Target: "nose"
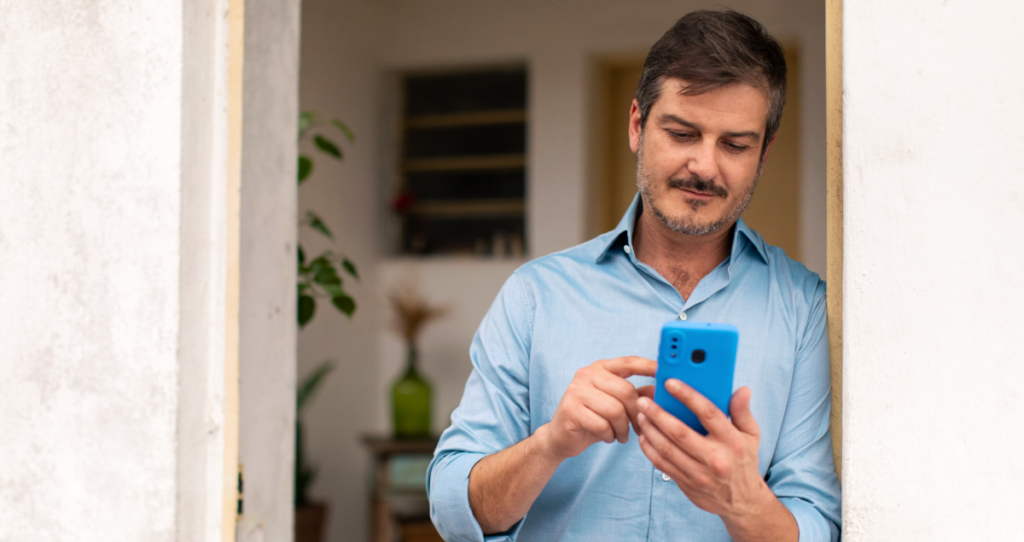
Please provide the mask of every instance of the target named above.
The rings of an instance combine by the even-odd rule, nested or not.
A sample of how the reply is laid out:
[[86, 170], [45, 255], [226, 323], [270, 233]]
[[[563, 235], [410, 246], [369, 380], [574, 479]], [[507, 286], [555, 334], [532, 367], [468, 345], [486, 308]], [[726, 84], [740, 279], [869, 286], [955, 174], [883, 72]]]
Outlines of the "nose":
[[706, 138], [691, 148], [693, 153], [686, 164], [687, 171], [697, 177], [704, 180], [712, 180], [717, 178], [719, 171], [715, 143], [710, 138]]

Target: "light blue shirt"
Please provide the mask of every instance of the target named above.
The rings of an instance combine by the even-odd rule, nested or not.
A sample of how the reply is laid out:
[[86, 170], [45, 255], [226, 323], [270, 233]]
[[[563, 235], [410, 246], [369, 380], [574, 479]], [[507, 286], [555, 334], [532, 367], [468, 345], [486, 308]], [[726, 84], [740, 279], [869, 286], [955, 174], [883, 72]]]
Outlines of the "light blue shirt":
[[[469, 349], [473, 367], [460, 404], [440, 440], [427, 479], [432, 519], [446, 541], [482, 541], [724, 541], [731, 540], [720, 517], [696, 508], [669, 477], [657, 470], [642, 452], [633, 431], [627, 444], [599, 442], [562, 463], [523, 519], [505, 534], [484, 536], [468, 502], [468, 476], [478, 460], [518, 443], [549, 422], [576, 371], [598, 360], [630, 355], [656, 359], [661, 326], [672, 319], [726, 323], [738, 327], [740, 334], [733, 389], [748, 385], [752, 390], [751, 409], [760, 427], [759, 469], [771, 489], [797, 520], [801, 542], [838, 540], [840, 522], [840, 491], [834, 467], [829, 427], [830, 378], [824, 281], [776, 247], [770, 246], [740, 219], [735, 226], [730, 256], [699, 282], [687, 301], [653, 268], [637, 260], [631, 249], [634, 219], [638, 197], [616, 229], [579, 246], [526, 263], [507, 280], [481, 324]], [[633, 376], [629, 380], [637, 386], [653, 383], [653, 378]]]

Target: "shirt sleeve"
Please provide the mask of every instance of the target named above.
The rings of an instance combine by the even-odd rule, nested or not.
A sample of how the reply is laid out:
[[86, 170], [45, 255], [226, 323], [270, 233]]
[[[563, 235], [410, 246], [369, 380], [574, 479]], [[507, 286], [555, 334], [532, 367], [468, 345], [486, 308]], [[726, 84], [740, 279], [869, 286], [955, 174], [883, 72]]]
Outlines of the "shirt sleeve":
[[470, 347], [470, 356], [473, 368], [460, 403], [452, 415], [451, 424], [441, 436], [427, 475], [427, 486], [432, 520], [445, 541], [514, 541], [522, 524], [522, 519], [507, 532], [485, 537], [471, 510], [468, 497], [469, 475], [475, 464], [485, 456], [506, 449], [530, 435], [530, 417], [528, 399], [528, 375], [532, 314], [519, 278], [514, 273], [505, 283], [477, 331]]
[[829, 354], [826, 321], [825, 284], [819, 280], [813, 294], [810, 315], [797, 355], [790, 395], [775, 453], [768, 471], [767, 484], [793, 515], [799, 526], [799, 542], [837, 541], [840, 533], [840, 489], [833, 458], [830, 430], [830, 411], [831, 403]]

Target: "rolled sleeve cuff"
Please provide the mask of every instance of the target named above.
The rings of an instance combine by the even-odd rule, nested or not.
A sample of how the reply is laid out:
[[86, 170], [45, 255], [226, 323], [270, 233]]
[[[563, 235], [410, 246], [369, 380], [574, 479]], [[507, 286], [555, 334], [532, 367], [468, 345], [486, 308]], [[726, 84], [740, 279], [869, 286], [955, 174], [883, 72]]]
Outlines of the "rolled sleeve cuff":
[[839, 528], [827, 519], [812, 505], [804, 500], [793, 498], [780, 498], [780, 502], [791, 512], [797, 522], [799, 533], [799, 542], [836, 542], [839, 537]]
[[518, 521], [512, 528], [503, 533], [485, 536], [471, 509], [468, 496], [469, 476], [472, 469], [487, 454], [467, 452], [449, 452], [435, 458], [429, 470], [428, 487], [431, 519], [441, 535], [448, 542], [514, 542], [524, 521]]

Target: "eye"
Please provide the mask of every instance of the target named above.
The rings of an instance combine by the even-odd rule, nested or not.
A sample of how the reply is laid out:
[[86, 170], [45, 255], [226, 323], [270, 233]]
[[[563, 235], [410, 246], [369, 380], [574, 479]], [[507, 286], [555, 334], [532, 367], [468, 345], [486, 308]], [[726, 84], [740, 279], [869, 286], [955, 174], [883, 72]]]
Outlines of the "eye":
[[671, 130], [668, 130], [669, 135], [673, 138], [679, 140], [691, 139], [693, 137], [692, 133], [688, 132], [683, 132]]
[[733, 143], [726, 142], [725, 147], [730, 151], [736, 153], [741, 153], [749, 149], [750, 147], [746, 145], [741, 145]]

